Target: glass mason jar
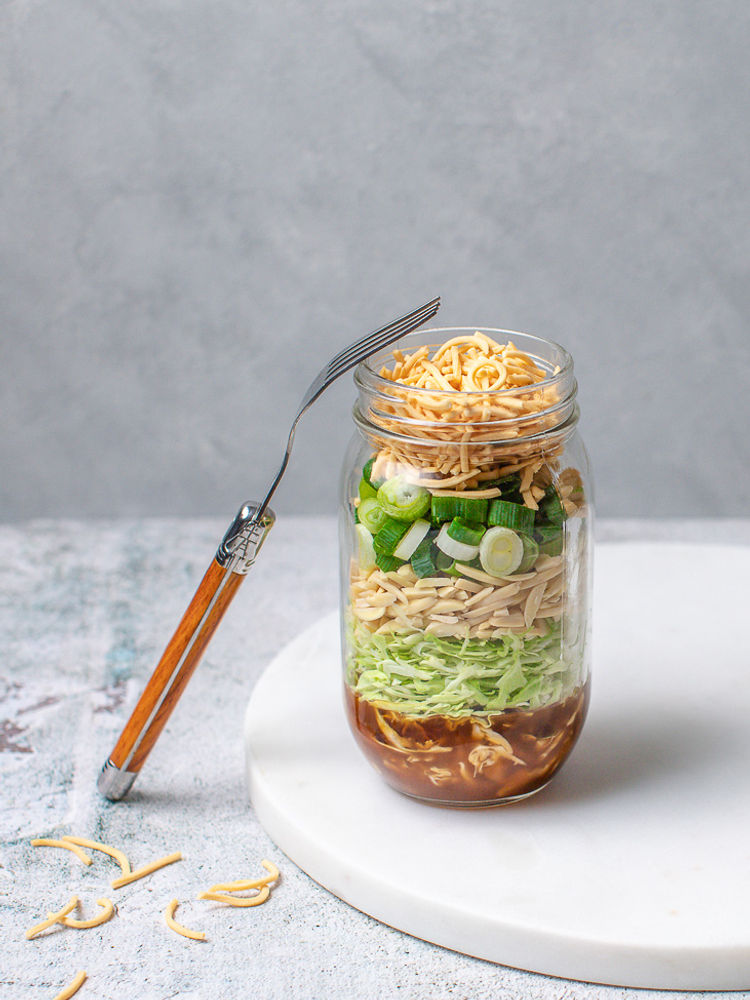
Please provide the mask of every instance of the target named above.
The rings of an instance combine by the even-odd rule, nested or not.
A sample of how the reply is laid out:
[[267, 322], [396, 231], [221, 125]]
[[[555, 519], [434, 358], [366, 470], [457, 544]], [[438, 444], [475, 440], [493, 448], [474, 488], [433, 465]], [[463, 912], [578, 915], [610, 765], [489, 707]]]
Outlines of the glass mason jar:
[[[357, 431], [344, 460], [341, 513], [341, 611], [345, 704], [349, 726], [366, 758], [392, 787], [414, 798], [448, 806], [493, 806], [521, 799], [541, 789], [566, 760], [583, 726], [589, 699], [590, 595], [592, 507], [587, 455], [577, 432], [578, 412], [572, 357], [559, 345], [520, 332], [469, 328], [422, 330], [402, 339], [395, 355], [389, 350], [368, 359], [354, 372], [358, 398], [352, 412]], [[439, 358], [445, 372], [451, 350], [468, 350], [471, 338], [510, 344], [493, 362], [474, 363], [468, 388], [434, 388], [447, 382], [408, 376], [414, 353], [422, 368]]]

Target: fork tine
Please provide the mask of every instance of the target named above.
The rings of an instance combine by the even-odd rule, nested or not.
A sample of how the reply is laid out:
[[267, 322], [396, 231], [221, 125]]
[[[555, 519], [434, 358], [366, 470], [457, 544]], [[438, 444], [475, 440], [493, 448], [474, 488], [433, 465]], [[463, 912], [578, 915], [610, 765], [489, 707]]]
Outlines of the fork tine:
[[437, 298], [406, 315], [401, 317], [389, 324], [365, 336], [355, 343], [351, 344], [332, 359], [331, 366], [335, 363], [354, 352], [358, 353], [367, 347], [370, 342], [382, 337], [396, 339], [400, 336], [423, 323], [437, 312], [441, 300]]
[[343, 350], [332, 359], [328, 366], [327, 372], [332, 373], [335, 369], [339, 374], [363, 358], [373, 353], [419, 326], [435, 315], [439, 307], [439, 298], [430, 302], [386, 326], [367, 335]]
[[408, 328], [388, 334], [384, 334], [362, 346], [360, 350], [354, 353], [350, 353], [327, 370], [327, 377], [337, 377], [349, 368], [357, 364], [363, 359], [376, 353], [381, 349], [407, 333]]
[[440, 304], [439, 296], [410, 313], [367, 335], [337, 355], [317, 375], [304, 397], [295, 419], [295, 425], [305, 411], [331, 383], [363, 359], [415, 329], [436, 314]]
[[415, 324], [409, 324], [399, 329], [372, 339], [355, 352], [349, 352], [327, 370], [327, 377], [336, 377], [359, 362], [397, 340], [414, 328]]

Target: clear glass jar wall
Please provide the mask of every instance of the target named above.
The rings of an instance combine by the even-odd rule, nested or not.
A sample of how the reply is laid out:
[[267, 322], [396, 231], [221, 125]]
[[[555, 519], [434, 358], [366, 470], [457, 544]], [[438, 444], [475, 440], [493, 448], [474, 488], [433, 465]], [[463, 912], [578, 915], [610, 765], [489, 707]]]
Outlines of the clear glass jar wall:
[[354, 374], [359, 395], [353, 413], [357, 431], [345, 459], [341, 508], [342, 638], [346, 713], [355, 739], [369, 761], [393, 787], [407, 795], [445, 805], [489, 807], [522, 798], [542, 788], [568, 756], [583, 726], [589, 698], [589, 602], [592, 511], [587, 456], [576, 430], [578, 415], [572, 359], [559, 345], [517, 332], [469, 328], [421, 331], [399, 341], [399, 351], [369, 358]]

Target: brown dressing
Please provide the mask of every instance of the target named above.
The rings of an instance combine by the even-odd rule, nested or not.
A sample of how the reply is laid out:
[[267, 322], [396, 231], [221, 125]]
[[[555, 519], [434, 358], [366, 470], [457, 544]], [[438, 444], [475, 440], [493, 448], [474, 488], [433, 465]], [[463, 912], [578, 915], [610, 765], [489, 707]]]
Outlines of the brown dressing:
[[546, 784], [568, 756], [582, 728], [589, 702], [589, 682], [563, 701], [537, 709], [511, 709], [494, 715], [454, 718], [438, 715], [417, 719], [389, 710], [378, 709], [358, 696], [345, 684], [347, 718], [358, 744], [369, 761], [392, 787], [410, 796], [451, 805], [490, 805], [532, 793]]

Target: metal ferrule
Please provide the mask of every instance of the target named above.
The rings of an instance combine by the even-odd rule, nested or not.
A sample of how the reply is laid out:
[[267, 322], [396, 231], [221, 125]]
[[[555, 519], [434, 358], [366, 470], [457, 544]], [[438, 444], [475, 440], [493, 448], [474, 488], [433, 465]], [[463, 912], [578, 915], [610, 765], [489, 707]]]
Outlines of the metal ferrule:
[[216, 554], [216, 560], [221, 566], [243, 576], [250, 570], [270, 529], [275, 522], [275, 516], [272, 510], [268, 507], [258, 516], [260, 505], [254, 502], [247, 502], [240, 509], [221, 542]]
[[119, 801], [126, 795], [132, 786], [137, 776], [137, 772], [131, 772], [117, 767], [109, 758], [104, 765], [97, 780], [97, 788], [101, 794], [112, 801]]

